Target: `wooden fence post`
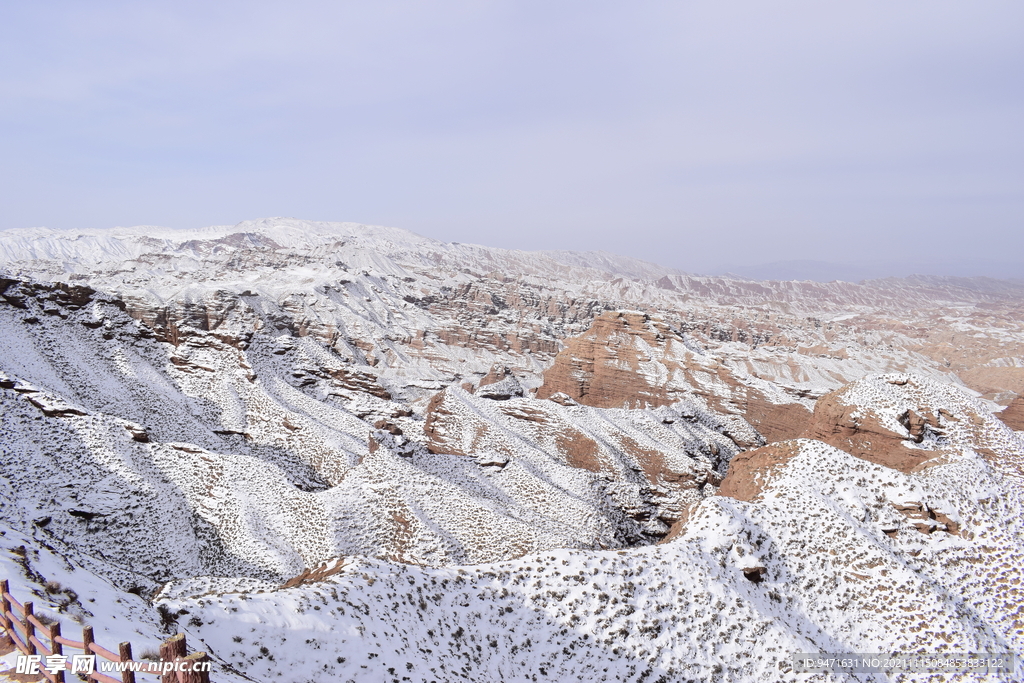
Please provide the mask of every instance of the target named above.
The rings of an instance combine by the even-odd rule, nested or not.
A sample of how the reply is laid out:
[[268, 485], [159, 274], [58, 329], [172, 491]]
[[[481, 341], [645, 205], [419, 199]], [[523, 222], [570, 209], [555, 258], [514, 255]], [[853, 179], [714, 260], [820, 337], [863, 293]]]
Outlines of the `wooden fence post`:
[[[210, 660], [209, 656], [204, 652], [197, 652], [183, 658], [181, 661], [187, 664], [188, 671], [183, 671], [179, 673], [179, 683], [210, 683], [209, 672], [204, 670]], [[198, 665], [202, 670], [192, 670]]]
[[[49, 625], [49, 636], [51, 653], [54, 655], [63, 655], [63, 646], [58, 640], [61, 636], [61, 631], [60, 622]], [[54, 679], [55, 683], [65, 683], [65, 677], [63, 669], [56, 673]]]
[[[185, 634], [179, 633], [174, 636], [164, 641], [160, 647], [160, 657], [161, 661], [170, 662], [178, 661], [186, 656], [187, 648]], [[175, 672], [171, 671], [162, 674], [161, 683], [178, 683], [179, 679]]]
[[9, 587], [8, 580], [0, 580], [0, 624], [8, 631], [12, 630], [13, 626], [7, 617], [7, 613], [11, 611], [11, 606], [6, 596], [9, 591]]
[[[85, 655], [92, 655], [96, 654], [92, 651], [91, 647], [94, 642], [94, 633], [93, 626], [83, 626], [82, 633], [83, 650]], [[89, 680], [96, 680], [90, 674]]]
[[25, 631], [25, 644], [28, 650], [27, 654], [32, 655], [38, 654], [32, 639], [35, 634], [35, 627], [30, 618], [34, 615], [34, 607], [32, 602], [28, 601], [23, 604], [23, 612]]
[[[119, 644], [119, 655], [121, 662], [128, 662], [132, 661], [132, 650], [130, 642], [123, 642]], [[135, 683], [135, 679], [134, 672], [126, 669], [122, 673], [122, 683]]]

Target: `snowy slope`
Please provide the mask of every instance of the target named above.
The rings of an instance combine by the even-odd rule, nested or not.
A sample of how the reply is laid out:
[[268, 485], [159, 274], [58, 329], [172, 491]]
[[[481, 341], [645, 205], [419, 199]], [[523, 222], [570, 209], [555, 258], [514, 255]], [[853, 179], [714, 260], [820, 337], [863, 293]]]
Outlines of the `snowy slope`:
[[216, 680], [808, 680], [787, 668], [793, 651], [1024, 651], [1020, 610], [1024, 447], [1019, 436], [991, 414], [1023, 393], [1015, 374], [1024, 364], [1020, 293], [1010, 285], [929, 279], [866, 283], [765, 283], [694, 276], [605, 253], [523, 252], [440, 242], [397, 229], [277, 218], [191, 231], [139, 228], [64, 233], [42, 229], [0, 232], [0, 487], [0, 563], [16, 589], [59, 618], [92, 623], [105, 641], [154, 642], [180, 628], [206, 643], [220, 668]]
[[[583, 680], [808, 680], [790, 670], [790, 655], [799, 652], [1021, 652], [1024, 647], [1020, 577], [1024, 538], [1020, 517], [1020, 492], [974, 453], [966, 452], [955, 462], [930, 468], [926, 475], [910, 476], [859, 460], [816, 441], [787, 442], [794, 454], [753, 503], [715, 496], [701, 503], [680, 537], [665, 545], [618, 552], [554, 551], [507, 563], [435, 570], [352, 559], [326, 580], [308, 586], [236, 591], [229, 581], [169, 586], [159, 600], [203, 622], [192, 631], [235, 666], [263, 680]], [[918, 501], [957, 517], [959, 532], [921, 532], [897, 509]], [[752, 568], [761, 571], [759, 583], [746, 578]]]

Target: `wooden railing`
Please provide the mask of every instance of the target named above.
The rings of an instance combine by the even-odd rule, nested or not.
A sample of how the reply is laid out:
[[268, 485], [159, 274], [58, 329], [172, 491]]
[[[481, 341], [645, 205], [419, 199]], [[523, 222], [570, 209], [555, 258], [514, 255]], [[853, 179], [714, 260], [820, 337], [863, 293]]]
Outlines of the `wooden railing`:
[[[117, 654], [95, 643], [93, 626], [83, 626], [81, 642], [62, 637], [60, 622], [46, 623], [35, 616], [33, 602], [20, 603], [10, 594], [8, 580], [0, 580], [0, 627], [5, 629], [18, 651], [26, 655], [65, 655], [64, 647], [80, 650], [86, 655], [94, 655], [109, 662], [139, 664], [143, 668], [141, 673], [156, 674], [148, 661], [134, 661], [130, 642], [119, 643]], [[211, 683], [208, 670], [210, 660], [206, 652], [196, 652], [189, 655], [184, 634], [179, 634], [161, 643], [159, 652], [161, 662], [177, 663], [173, 670], [161, 671], [161, 683]], [[86, 679], [100, 683], [136, 683], [136, 671], [122, 670], [120, 680], [102, 673], [96, 668]], [[52, 683], [65, 683], [65, 672], [50, 673], [40, 665], [39, 673]], [[72, 670], [71, 660], [64, 663], [64, 670]]]

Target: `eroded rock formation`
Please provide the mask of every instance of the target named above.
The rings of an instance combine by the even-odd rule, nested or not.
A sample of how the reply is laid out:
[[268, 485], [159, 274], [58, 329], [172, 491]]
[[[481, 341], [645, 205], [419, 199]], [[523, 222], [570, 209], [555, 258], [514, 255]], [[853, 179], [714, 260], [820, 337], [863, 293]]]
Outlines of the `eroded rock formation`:
[[738, 453], [730, 462], [728, 472], [719, 489], [719, 494], [743, 501], [754, 501], [768, 486], [774, 472], [800, 452], [800, 444], [795, 441], [785, 441]]
[[[330, 681], [390, 674], [510, 680], [524, 670], [560, 680], [788, 680], [788, 653], [837, 641], [860, 649], [1021, 648], [1020, 519], [1024, 448], [1015, 427], [1022, 408], [1010, 380], [1024, 363], [1019, 286], [988, 282], [909, 279], [866, 284], [766, 283], [688, 276], [610, 255], [514, 252], [438, 242], [383, 228], [268, 220], [242, 229], [176, 234], [3, 234], [4, 279], [0, 280], [0, 478], [0, 562], [16, 558], [10, 577], [52, 614], [70, 614], [45, 587], [52, 578], [118, 613], [110, 622], [145, 629], [156, 643], [167, 615], [191, 614], [180, 627], [202, 637], [224, 664], [217, 677]], [[957, 373], [984, 396], [976, 400], [956, 388]], [[137, 598], [159, 591], [160, 616]], [[779, 646], [750, 652], [755, 641]]]
[[708, 358], [683, 333], [660, 320], [639, 312], [618, 311], [600, 314], [586, 333], [567, 340], [565, 348], [556, 356], [552, 365], [544, 374], [544, 382], [537, 392], [537, 397], [559, 400], [561, 395], [585, 405], [607, 408], [655, 407], [670, 404], [687, 397], [699, 397], [715, 410], [742, 416], [757, 428], [768, 442], [794, 438], [803, 432], [809, 423], [810, 411], [802, 404], [775, 392], [775, 401], [734, 367]]
[[1017, 396], [1004, 410], [997, 414], [1000, 419], [1010, 428], [1019, 431], [1024, 431], [1024, 397]]

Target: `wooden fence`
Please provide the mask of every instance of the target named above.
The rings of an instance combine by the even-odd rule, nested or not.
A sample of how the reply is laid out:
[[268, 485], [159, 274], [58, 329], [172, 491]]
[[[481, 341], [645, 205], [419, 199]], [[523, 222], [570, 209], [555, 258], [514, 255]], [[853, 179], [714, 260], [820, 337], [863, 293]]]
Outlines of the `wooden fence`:
[[[149, 661], [134, 661], [130, 642], [119, 643], [117, 654], [95, 643], [92, 626], [83, 626], [81, 642], [62, 637], [60, 623], [46, 623], [35, 616], [33, 602], [20, 603], [10, 594], [8, 580], [0, 580], [0, 626], [5, 629], [18, 651], [26, 655], [65, 655], [64, 647], [80, 650], [86, 655], [92, 655], [110, 662], [136, 664], [142, 667], [139, 672], [155, 675], [155, 671], [148, 669]], [[160, 673], [162, 683], [210, 683], [208, 668], [210, 659], [205, 652], [196, 652], [189, 655], [184, 634], [179, 634], [161, 643], [159, 652], [161, 662], [180, 663], [172, 670]], [[136, 671], [123, 670], [119, 679], [100, 673], [98, 665], [86, 680], [101, 683], [136, 683]], [[66, 683], [65, 670], [50, 674], [41, 665], [39, 671], [49, 682]], [[70, 656], [63, 666], [68, 672], [73, 668]]]

